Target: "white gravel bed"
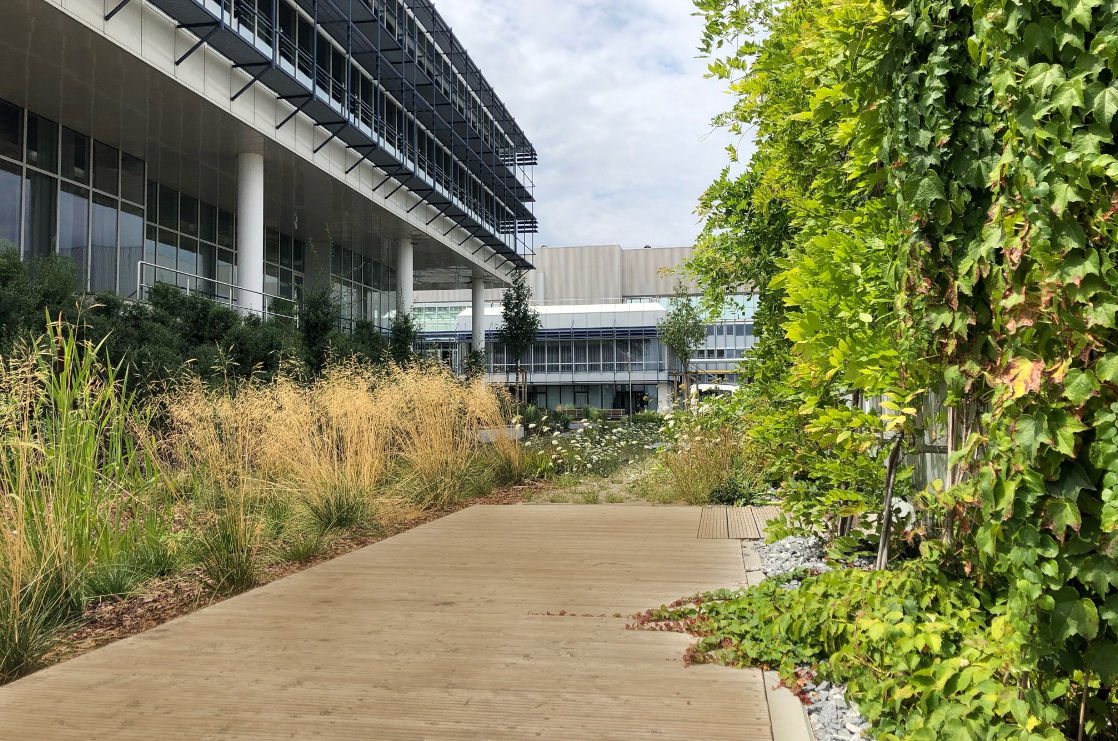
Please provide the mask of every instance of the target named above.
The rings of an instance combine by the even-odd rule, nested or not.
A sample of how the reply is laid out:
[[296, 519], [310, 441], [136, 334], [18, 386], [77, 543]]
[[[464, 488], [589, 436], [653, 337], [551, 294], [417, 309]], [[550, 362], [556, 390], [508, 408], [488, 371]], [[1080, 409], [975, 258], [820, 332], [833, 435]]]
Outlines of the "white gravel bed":
[[[817, 741], [852, 741], [868, 738], [869, 722], [852, 706], [845, 700], [845, 687], [824, 681], [819, 683], [807, 682], [802, 689], [805, 697], [809, 702], [806, 708]], [[801, 568], [822, 572], [832, 571], [831, 567], [824, 562], [824, 548], [821, 541], [812, 537], [789, 537], [770, 544], [758, 544], [754, 546], [761, 559], [763, 572], [768, 577], [786, 573]], [[871, 560], [862, 558], [854, 563], [855, 567], [868, 568], [873, 564]], [[789, 582], [784, 586], [790, 590], [799, 587], [799, 580]], [[807, 671], [810, 667], [800, 667], [801, 671]]]

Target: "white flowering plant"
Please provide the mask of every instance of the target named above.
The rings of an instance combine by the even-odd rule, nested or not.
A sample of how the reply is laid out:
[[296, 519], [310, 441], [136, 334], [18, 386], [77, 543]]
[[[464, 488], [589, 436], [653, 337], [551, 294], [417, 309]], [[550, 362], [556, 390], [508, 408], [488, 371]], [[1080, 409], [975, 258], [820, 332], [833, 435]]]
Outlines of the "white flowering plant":
[[643, 422], [613, 426], [591, 424], [566, 434], [546, 426], [540, 428], [539, 436], [524, 441], [523, 448], [535, 454], [533, 460], [540, 462], [541, 476], [585, 475], [608, 476], [623, 466], [648, 456], [660, 440], [660, 424]]

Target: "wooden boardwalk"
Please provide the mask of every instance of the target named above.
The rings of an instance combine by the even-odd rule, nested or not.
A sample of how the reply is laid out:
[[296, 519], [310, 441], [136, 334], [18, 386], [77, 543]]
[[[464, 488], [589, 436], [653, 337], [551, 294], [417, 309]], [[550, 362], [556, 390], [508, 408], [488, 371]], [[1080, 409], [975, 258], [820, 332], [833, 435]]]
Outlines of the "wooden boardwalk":
[[777, 506], [760, 506], [740, 507], [716, 505], [714, 506], [703, 506], [696, 537], [703, 539], [740, 539], [755, 540], [764, 538], [767, 522], [781, 513]]
[[612, 505], [476, 506], [48, 669], [0, 689], [0, 737], [16, 740], [173, 739], [472, 739], [684, 739], [772, 741], [762, 673], [702, 665], [685, 668], [680, 659], [689, 637], [676, 634], [624, 630], [630, 614], [702, 590], [746, 583], [740, 542], [696, 539], [700, 508]]

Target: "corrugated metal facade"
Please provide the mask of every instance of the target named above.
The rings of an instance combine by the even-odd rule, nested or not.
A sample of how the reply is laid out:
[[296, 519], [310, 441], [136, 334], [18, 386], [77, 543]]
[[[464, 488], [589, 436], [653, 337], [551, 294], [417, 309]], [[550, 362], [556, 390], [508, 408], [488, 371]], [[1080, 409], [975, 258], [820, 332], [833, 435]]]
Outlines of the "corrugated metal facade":
[[[588, 245], [580, 246], [537, 248], [534, 259], [535, 269], [528, 274], [535, 302], [551, 304], [569, 302], [622, 302], [625, 298], [670, 295], [679, 276], [675, 274], [665, 275], [665, 271], [676, 271], [692, 251], [693, 247], [672, 247], [637, 249], [623, 249], [618, 245]], [[469, 290], [452, 291], [416, 291], [415, 303], [470, 303]], [[502, 297], [503, 289], [487, 289], [485, 299], [496, 301]], [[688, 281], [689, 288], [695, 293], [694, 284]]]

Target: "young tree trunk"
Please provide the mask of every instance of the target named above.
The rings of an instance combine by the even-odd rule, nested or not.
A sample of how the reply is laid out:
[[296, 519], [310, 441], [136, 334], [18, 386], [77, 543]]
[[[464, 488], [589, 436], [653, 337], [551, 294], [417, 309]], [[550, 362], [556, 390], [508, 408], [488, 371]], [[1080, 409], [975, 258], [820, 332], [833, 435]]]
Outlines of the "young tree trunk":
[[[955, 468], [950, 461], [955, 449], [956, 442], [957, 410], [955, 406], [947, 408], [946, 433], [947, 463], [944, 481], [944, 492], [948, 493], [955, 483]], [[953, 508], [949, 508], [945, 514], [944, 529], [942, 540], [946, 545], [950, 546], [953, 540], [954, 514]]]
[[891, 535], [893, 514], [892, 509], [892, 496], [899, 459], [904, 437], [903, 433], [898, 435], [891, 449], [887, 460], [883, 510], [880, 540], [875, 567], [879, 571], [887, 568], [889, 552], [889, 542]]

